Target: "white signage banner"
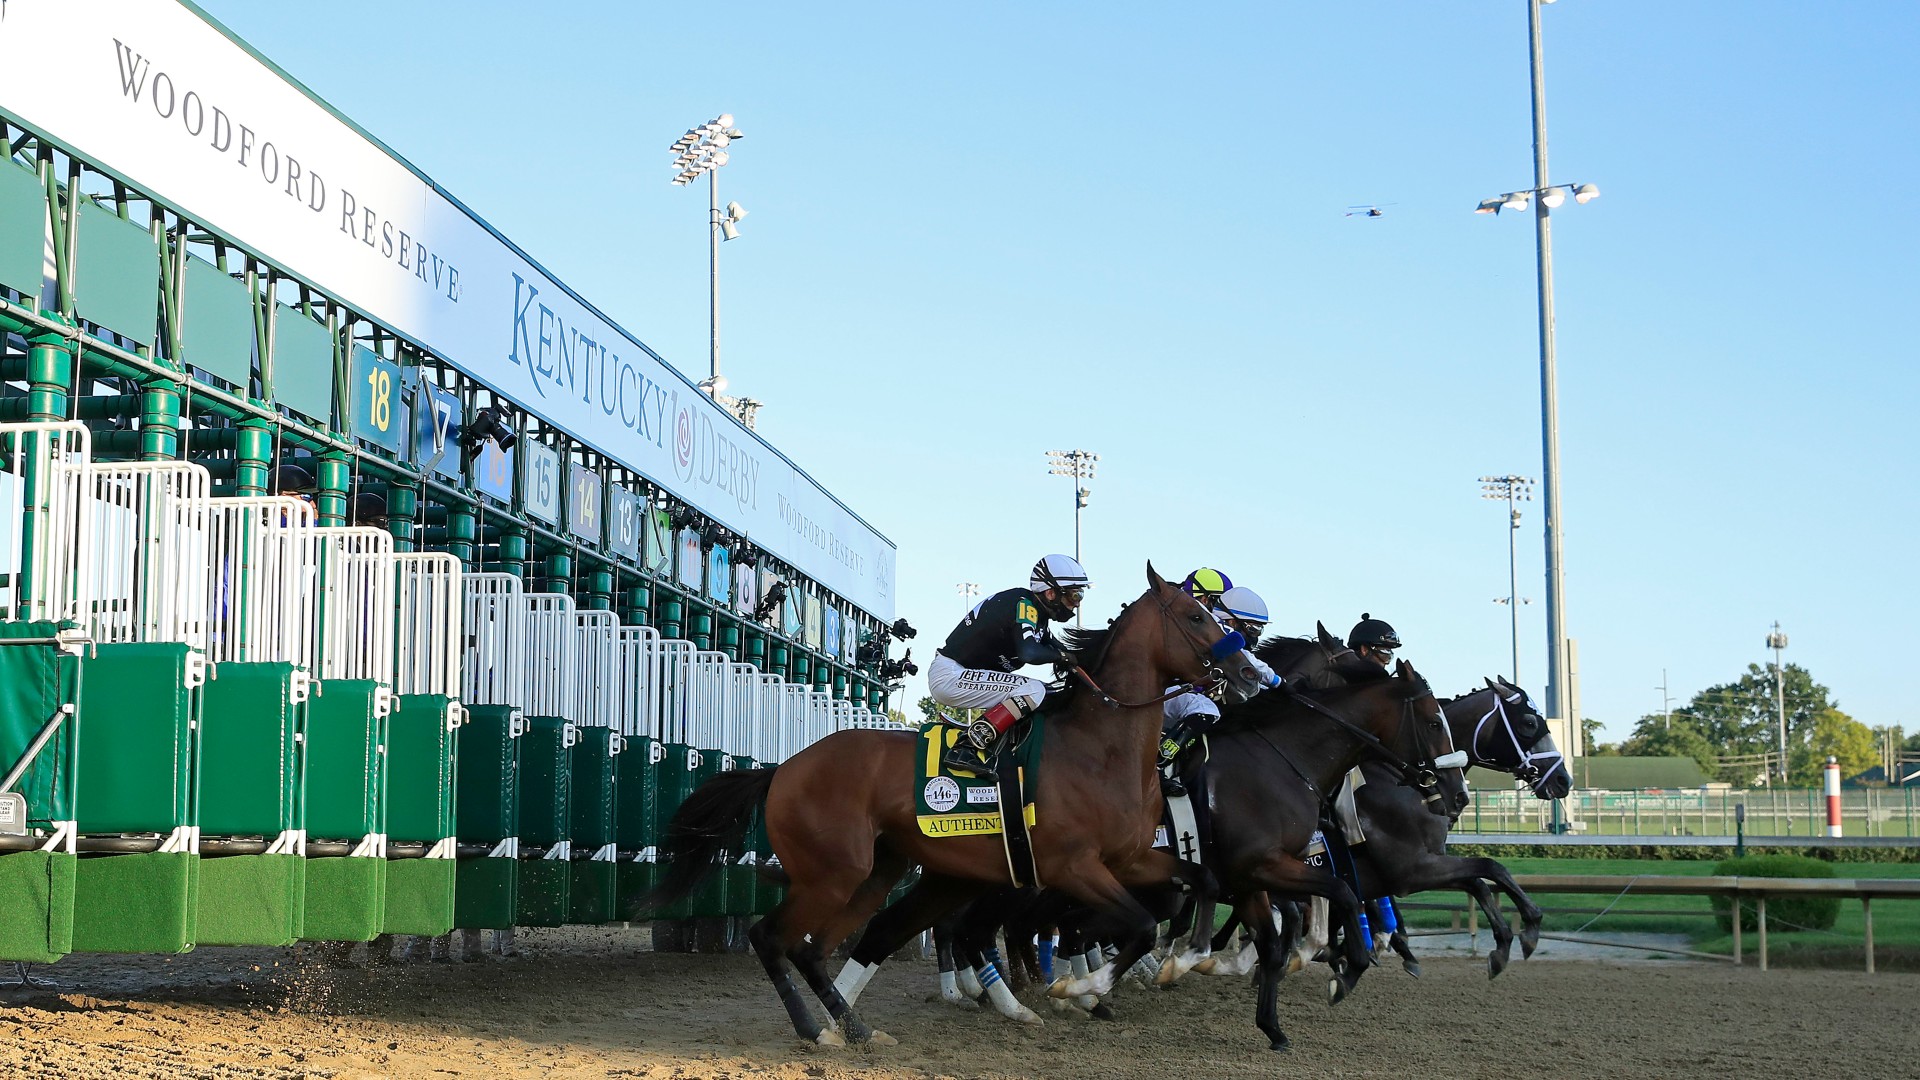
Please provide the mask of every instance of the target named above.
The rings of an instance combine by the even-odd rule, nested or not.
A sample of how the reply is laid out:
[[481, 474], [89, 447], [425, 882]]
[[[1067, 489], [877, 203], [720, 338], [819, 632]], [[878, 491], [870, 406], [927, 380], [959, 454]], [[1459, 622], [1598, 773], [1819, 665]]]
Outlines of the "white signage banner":
[[159, 0], [8, 0], [0, 27], [0, 113], [56, 141], [426, 348], [536, 415], [663, 486], [688, 503], [885, 621], [893, 619], [895, 547], [806, 474], [442, 190], [328, 109], [193, 8]]

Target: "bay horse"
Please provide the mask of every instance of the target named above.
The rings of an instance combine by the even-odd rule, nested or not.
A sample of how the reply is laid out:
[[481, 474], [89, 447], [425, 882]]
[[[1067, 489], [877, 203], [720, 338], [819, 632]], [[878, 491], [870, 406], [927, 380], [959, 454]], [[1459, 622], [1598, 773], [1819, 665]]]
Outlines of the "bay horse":
[[[823, 958], [876, 910], [909, 866], [918, 863], [943, 889], [916, 889], [917, 902], [899, 917], [915, 934], [953, 906], [1012, 880], [998, 836], [927, 838], [916, 825], [916, 732], [848, 730], [829, 734], [775, 767], [719, 774], [696, 790], [675, 813], [662, 841], [667, 873], [641, 906], [649, 909], [684, 898], [713, 870], [717, 854], [735, 846], [758, 808], [764, 816], [768, 838], [789, 883], [784, 899], [748, 933], [798, 1035], [826, 1046], [875, 1038], [823, 967]], [[1129, 892], [1129, 887], [1190, 886], [1197, 869], [1151, 847], [1162, 806], [1155, 763], [1165, 689], [1223, 676], [1244, 694], [1258, 686], [1239, 635], [1225, 629], [1197, 602], [1147, 565], [1148, 589], [1105, 630], [1065, 634], [1085, 685], [1045, 717], [1041, 769], [1031, 797], [1037, 813], [1031, 836], [1038, 878], [1095, 911], [1123, 947], [1118, 959], [1083, 979], [1063, 980], [1054, 993], [1105, 995], [1117, 977], [1150, 949], [1157, 921]], [[823, 1028], [798, 992], [788, 963], [798, 969], [831, 1018]], [[856, 994], [871, 968], [841, 979]]]

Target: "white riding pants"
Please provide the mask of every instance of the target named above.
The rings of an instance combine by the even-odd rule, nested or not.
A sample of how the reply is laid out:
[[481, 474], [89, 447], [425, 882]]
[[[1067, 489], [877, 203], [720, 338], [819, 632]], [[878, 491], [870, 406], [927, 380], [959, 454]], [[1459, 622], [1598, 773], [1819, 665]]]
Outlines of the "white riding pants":
[[991, 708], [1011, 696], [1026, 696], [1036, 709], [1046, 693], [1047, 687], [1042, 681], [1015, 673], [984, 669], [968, 669], [943, 654], [937, 653], [928, 669], [928, 685], [930, 694], [937, 703], [950, 707], [974, 710]]

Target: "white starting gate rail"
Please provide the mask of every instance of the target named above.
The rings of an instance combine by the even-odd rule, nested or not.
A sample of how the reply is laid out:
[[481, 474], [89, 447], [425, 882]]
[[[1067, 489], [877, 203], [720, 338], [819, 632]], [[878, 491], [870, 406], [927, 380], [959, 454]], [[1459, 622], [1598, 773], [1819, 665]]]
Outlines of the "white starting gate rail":
[[0, 517], [0, 622], [85, 620], [94, 602], [92, 552], [95, 516], [89, 512], [90, 432], [81, 422], [0, 424]]
[[313, 506], [289, 495], [215, 499], [210, 504], [211, 622], [207, 650], [210, 663], [290, 663], [296, 668], [293, 701], [304, 700], [315, 657], [315, 583], [320, 562]]
[[375, 681], [384, 691], [375, 694], [375, 715], [385, 715], [390, 709], [391, 680], [395, 671], [395, 596], [397, 573], [391, 533], [370, 527], [322, 527], [315, 530], [320, 556], [317, 620], [318, 640], [317, 676], [324, 680]]
[[[463, 625], [464, 607], [463, 572], [459, 559], [448, 553], [400, 553], [393, 556], [396, 569], [394, 660], [393, 691], [401, 695], [443, 695], [457, 700], [462, 692], [461, 664], [467, 641]], [[458, 725], [458, 705], [451, 721]]]
[[616, 647], [618, 655], [619, 732], [623, 738], [649, 737], [658, 742], [660, 725], [664, 710], [664, 655], [658, 630], [647, 626], [620, 626], [616, 632]]
[[521, 579], [508, 573], [472, 573], [463, 576], [465, 647], [461, 665], [461, 700], [468, 705], [501, 705], [524, 709], [526, 698], [527, 609]]
[[196, 464], [170, 461], [131, 463], [94, 463], [88, 470], [91, 501], [85, 512], [94, 516], [91, 578], [98, 592], [85, 619], [95, 643], [181, 643], [195, 650], [187, 685], [196, 687], [203, 682], [210, 595], [210, 479], [206, 468]]
[[[618, 616], [609, 610], [576, 611], [575, 619], [579, 644], [579, 677], [576, 682], [577, 694], [572, 717], [579, 725], [612, 728], [618, 726], [621, 703], [620, 662], [618, 642]], [[614, 753], [618, 753], [619, 738], [613, 739]]]
[[[575, 723], [580, 672], [579, 644], [575, 602], [565, 594], [535, 592], [523, 594], [527, 610], [526, 709], [530, 715], [561, 718]], [[570, 747], [574, 738], [569, 730], [563, 740]]]

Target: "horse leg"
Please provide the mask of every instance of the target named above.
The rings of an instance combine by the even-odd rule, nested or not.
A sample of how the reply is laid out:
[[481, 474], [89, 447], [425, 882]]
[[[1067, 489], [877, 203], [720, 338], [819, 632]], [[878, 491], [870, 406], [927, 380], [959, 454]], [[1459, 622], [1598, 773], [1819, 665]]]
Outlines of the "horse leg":
[[836, 864], [809, 863], [814, 866], [833, 866], [832, 872], [810, 880], [794, 872], [795, 863], [787, 863], [792, 879], [788, 895], [786, 957], [797, 969], [826, 1009], [836, 1030], [823, 1033], [814, 1040], [824, 1045], [876, 1041], [886, 1046], [894, 1040], [874, 1031], [857, 1017], [824, 968], [824, 958], [846, 934], [877, 910], [905, 868], [905, 860], [898, 857], [876, 858], [873, 847], [866, 847], [866, 867], [859, 866], [857, 854]]
[[1262, 888], [1275, 893], [1321, 897], [1329, 901], [1331, 915], [1338, 915], [1345, 936], [1342, 951], [1329, 957], [1335, 971], [1328, 987], [1329, 1004], [1336, 1004], [1349, 994], [1371, 962], [1371, 952], [1361, 930], [1358, 915], [1360, 902], [1345, 883], [1329, 872], [1315, 868], [1286, 852], [1269, 851], [1250, 868], [1248, 878]]
[[783, 901], [774, 910], [751, 926], [748, 932], [749, 941], [774, 987], [799, 1037], [810, 1042], [821, 1042], [828, 1034], [814, 1018], [793, 980], [791, 970], [785, 960], [785, 948], [781, 941], [781, 925], [787, 904]]
[[[1105, 866], [1091, 858], [1070, 868], [1068, 875], [1055, 874], [1056, 887], [1091, 907], [1099, 921], [1106, 927], [1117, 932], [1112, 935], [1120, 946], [1117, 956], [1089, 973], [1085, 979], [1058, 979], [1048, 990], [1053, 997], [1104, 996], [1111, 991], [1119, 974], [1131, 968], [1151, 948], [1158, 921]], [[1178, 880], [1181, 864], [1165, 853], [1151, 850], [1126, 869], [1128, 878], [1137, 886], [1159, 885]]]
[[957, 973], [954, 942], [957, 912], [936, 922], [932, 928], [933, 932], [939, 969], [941, 999], [952, 1005], [968, 1008], [975, 1007], [975, 1001], [960, 989]]
[[991, 913], [981, 914], [980, 909], [989, 905], [976, 905], [969, 926], [965, 927], [960, 943], [967, 961], [971, 964], [988, 1001], [1002, 1016], [1020, 1023], [1038, 1025], [1042, 1023], [1041, 1018], [1016, 999], [1005, 981], [998, 950], [995, 944], [1001, 909], [996, 907]]
[[1173, 887], [1182, 890], [1188, 905], [1194, 910], [1195, 918], [1188, 944], [1183, 950], [1169, 953], [1153, 982], [1160, 987], [1169, 985], [1212, 955], [1213, 928], [1216, 915], [1216, 898], [1221, 890], [1211, 873], [1201, 864], [1180, 860], [1172, 879]]
[[1461, 882], [1460, 887], [1474, 899], [1487, 917], [1489, 928], [1496, 941], [1488, 955], [1489, 979], [1495, 978], [1502, 972], [1509, 961], [1514, 935], [1499, 907], [1497, 898], [1485, 882], [1476, 877]]
[[[1279, 983], [1286, 973], [1286, 955], [1284, 938], [1271, 914], [1263, 912], [1264, 917], [1249, 918], [1249, 925], [1254, 928], [1253, 948], [1258, 951], [1256, 1024], [1270, 1040], [1270, 1050], [1281, 1053], [1290, 1050], [1290, 1041], [1277, 1021], [1277, 995]], [[1268, 903], [1263, 894], [1255, 897], [1263, 907]]]
[[1544, 913], [1524, 890], [1519, 887], [1505, 866], [1496, 860], [1484, 857], [1467, 857], [1460, 860], [1477, 877], [1490, 881], [1513, 900], [1522, 918], [1520, 937], [1524, 958], [1529, 958], [1537, 947]]
[[943, 919], [951, 914], [954, 919], [960, 918], [970, 897], [980, 890], [966, 882], [942, 877], [924, 876], [901, 900], [877, 913], [868, 925], [835, 982], [836, 987], [850, 1006], [855, 1004], [866, 984], [884, 961], [929, 925], [935, 928], [936, 947], [941, 950], [943, 998], [953, 972], [951, 929], [943, 945], [942, 932]]
[[[1214, 940], [1215, 955], [1195, 967], [1194, 973], [1219, 977], [1244, 975], [1257, 970], [1259, 959], [1258, 928], [1263, 921], [1272, 929], [1277, 938], [1282, 932], [1265, 893], [1253, 893], [1236, 903], [1222, 931]], [[1251, 935], [1232, 956], [1224, 956], [1231, 932], [1243, 925]]]
[[1298, 937], [1294, 940], [1290, 961], [1287, 967], [1287, 973], [1304, 970], [1309, 963], [1316, 960], [1331, 962], [1331, 927], [1328, 901], [1322, 897], [1312, 897], [1301, 911]]

